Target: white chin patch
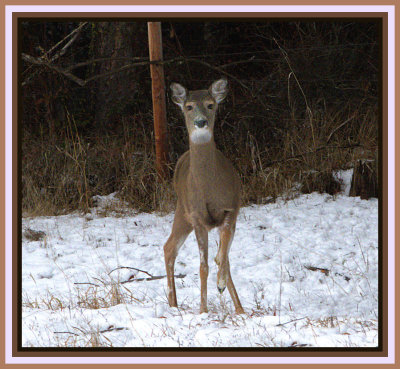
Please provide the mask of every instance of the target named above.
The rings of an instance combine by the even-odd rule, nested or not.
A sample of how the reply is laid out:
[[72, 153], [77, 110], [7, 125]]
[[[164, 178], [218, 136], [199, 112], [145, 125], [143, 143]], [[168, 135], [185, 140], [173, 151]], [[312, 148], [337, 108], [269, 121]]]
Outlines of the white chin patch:
[[210, 141], [212, 136], [211, 131], [207, 128], [195, 128], [192, 132], [190, 136], [191, 141], [195, 144], [202, 144], [206, 143]]

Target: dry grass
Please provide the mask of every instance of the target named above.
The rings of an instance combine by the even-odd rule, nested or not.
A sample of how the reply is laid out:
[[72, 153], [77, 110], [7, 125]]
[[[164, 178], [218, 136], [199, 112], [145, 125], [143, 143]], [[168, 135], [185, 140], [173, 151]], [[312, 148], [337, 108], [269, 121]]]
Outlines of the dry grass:
[[[93, 136], [81, 133], [72, 117], [68, 117], [68, 124], [55, 142], [50, 143], [44, 134], [38, 136], [24, 130], [22, 145], [22, 208], [25, 215], [49, 215], [67, 213], [73, 210], [87, 211], [93, 206], [92, 199], [93, 195], [105, 195], [115, 192], [135, 210], [148, 212], [155, 211], [166, 213], [173, 210], [176, 198], [170, 180], [160, 183], [157, 179], [154, 167], [155, 155], [152, 131], [147, 132], [143, 117], [137, 116], [123, 121], [119, 132]], [[340, 189], [332, 174], [335, 170], [352, 168], [358, 160], [375, 159], [377, 151], [378, 127], [378, 112], [376, 106], [346, 106], [336, 112], [313, 110], [303, 119], [296, 119], [293, 112], [287, 111], [285, 127], [268, 129], [264, 132], [261, 125], [249, 126], [242, 121], [238, 112], [234, 112], [238, 117], [230, 118], [230, 106], [222, 108], [215, 132], [216, 144], [238, 169], [243, 185], [243, 205], [254, 203], [260, 204], [270, 202], [280, 196], [290, 198], [299, 190], [305, 193], [316, 191], [336, 194]], [[187, 148], [187, 140], [181, 117], [170, 126], [171, 163], [170, 168], [171, 175], [177, 159]]]
[[266, 203], [280, 196], [291, 198], [294, 189], [306, 193], [317, 191], [323, 193], [336, 194], [341, 188], [332, 175], [334, 171], [352, 168], [359, 159], [373, 159], [377, 152], [378, 120], [376, 109], [370, 108], [363, 113], [359, 112], [355, 113], [329, 114], [325, 112], [324, 117], [314, 117], [311, 125], [305, 121], [303, 125], [293, 122], [293, 126], [279, 132], [279, 139], [262, 147], [252, 135], [245, 139], [237, 138], [237, 145], [232, 145], [224, 141], [224, 151], [228, 157], [233, 158], [242, 178], [244, 204], [253, 203]]
[[163, 212], [171, 211], [173, 207], [174, 195], [170, 182], [161, 183], [157, 181], [153, 166], [155, 156], [152, 144], [152, 138], [128, 128], [126, 123], [124, 130], [121, 134], [95, 137], [81, 137], [71, 117], [67, 130], [54, 143], [48, 144], [46, 136], [38, 137], [32, 135], [28, 132], [24, 132], [22, 147], [22, 207], [24, 214], [28, 216], [65, 214], [74, 210], [88, 211], [93, 205], [92, 196], [97, 195], [105, 195], [117, 191], [122, 199], [126, 201], [135, 209], [139, 211], [150, 211], [157, 210]]

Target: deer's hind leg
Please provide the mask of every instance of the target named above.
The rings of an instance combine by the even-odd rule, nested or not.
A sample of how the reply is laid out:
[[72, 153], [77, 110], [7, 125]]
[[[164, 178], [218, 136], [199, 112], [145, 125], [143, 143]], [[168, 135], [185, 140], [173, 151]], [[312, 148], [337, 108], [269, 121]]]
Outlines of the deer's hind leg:
[[229, 258], [229, 252], [232, 241], [234, 236], [236, 225], [236, 215], [233, 213], [228, 213], [222, 225], [219, 229], [220, 237], [220, 242], [218, 252], [215, 260], [218, 266], [217, 282], [217, 286], [220, 293], [224, 292], [226, 285], [235, 306], [236, 313], [240, 314], [244, 313], [244, 311], [241, 304], [233, 282], [230, 271]]
[[168, 293], [168, 299], [170, 307], [177, 307], [177, 302], [175, 285], [174, 276], [174, 266], [177, 255], [180, 248], [183, 244], [187, 237], [193, 229], [192, 225], [185, 219], [184, 215], [184, 211], [183, 207], [179, 201], [178, 201], [171, 233], [167, 241], [164, 246], [164, 254], [166, 271], [167, 275]]

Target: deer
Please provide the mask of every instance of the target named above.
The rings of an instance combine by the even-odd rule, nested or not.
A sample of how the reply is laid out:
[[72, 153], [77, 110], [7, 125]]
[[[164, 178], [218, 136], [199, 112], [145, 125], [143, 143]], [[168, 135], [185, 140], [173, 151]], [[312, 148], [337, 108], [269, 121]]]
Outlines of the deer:
[[183, 114], [189, 139], [189, 149], [178, 160], [174, 171], [173, 182], [174, 189], [177, 195], [177, 201], [171, 233], [164, 247], [164, 255], [167, 278], [169, 307], [178, 307], [174, 277], [174, 266], [179, 250], [190, 233], [194, 230], [199, 249], [200, 259], [200, 313], [208, 313], [207, 302], [208, 254], [208, 232], [218, 226], [220, 240], [215, 261], [218, 267], [217, 278], [217, 289], [222, 294], [227, 286], [237, 314], [243, 314], [244, 310], [241, 304], [230, 273], [229, 252], [236, 228], [236, 223], [241, 201], [241, 184], [240, 177], [230, 161], [217, 149], [214, 139], [214, 125], [218, 107], [228, 94], [228, 83], [226, 79], [219, 79], [211, 84], [208, 90], [197, 90], [189, 91], [179, 83], [172, 83], [170, 87], [172, 92], [172, 101], [179, 106]]

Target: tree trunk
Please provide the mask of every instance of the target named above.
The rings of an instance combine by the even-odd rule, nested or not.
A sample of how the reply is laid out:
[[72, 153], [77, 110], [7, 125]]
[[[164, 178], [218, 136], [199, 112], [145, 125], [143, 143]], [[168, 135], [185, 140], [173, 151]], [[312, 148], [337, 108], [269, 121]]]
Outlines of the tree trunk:
[[[101, 22], [94, 25], [95, 33], [92, 46], [93, 53], [92, 58], [110, 58], [110, 61], [98, 63], [95, 68], [97, 74], [102, 74], [119, 68], [132, 62], [131, 60], [122, 58], [126, 58], [146, 56], [146, 50], [143, 46], [141, 40], [144, 23], [138, 22]], [[95, 119], [96, 128], [111, 129], [120, 124], [122, 115], [128, 115], [133, 113], [130, 108], [138, 98], [140, 87], [139, 82], [146, 69], [135, 68], [100, 78], [95, 84]]]
[[356, 165], [354, 169], [351, 186], [350, 192], [349, 196], [360, 196], [360, 198], [366, 200], [372, 197], [378, 197], [378, 172], [377, 159], [368, 161], [364, 160], [359, 160]]

